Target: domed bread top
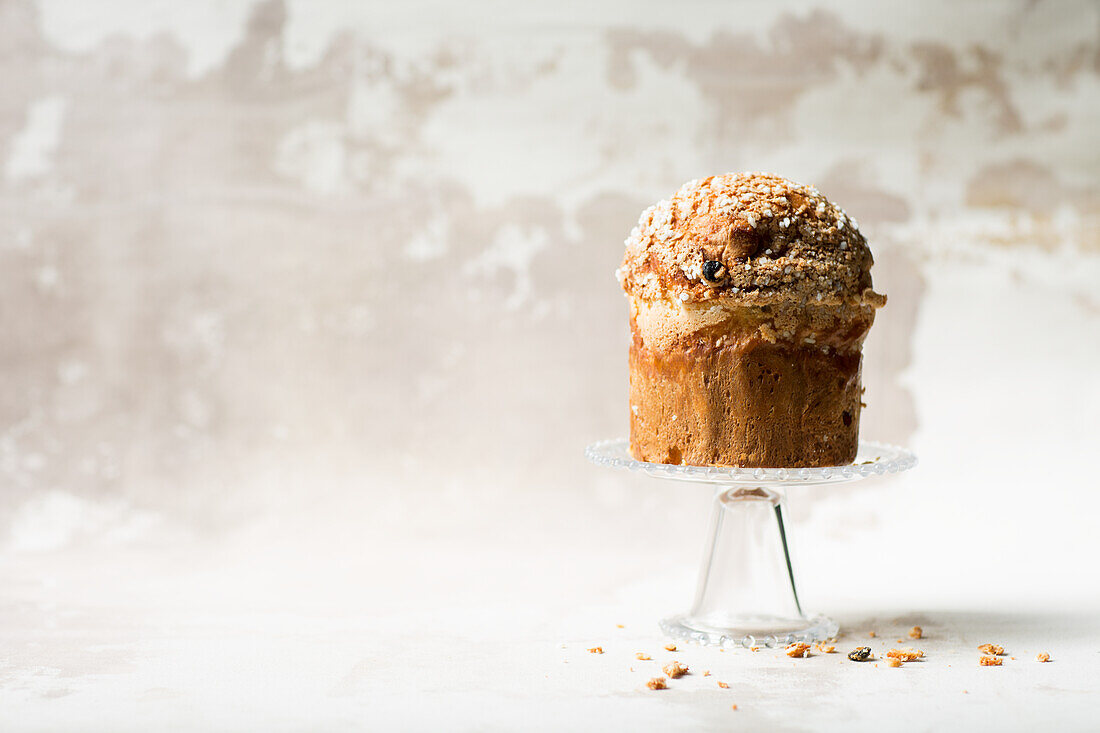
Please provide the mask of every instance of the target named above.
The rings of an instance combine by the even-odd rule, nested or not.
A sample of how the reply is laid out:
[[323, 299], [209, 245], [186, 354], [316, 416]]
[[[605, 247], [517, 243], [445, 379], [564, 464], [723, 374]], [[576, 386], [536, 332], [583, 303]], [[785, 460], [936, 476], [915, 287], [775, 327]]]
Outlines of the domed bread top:
[[793, 300], [881, 307], [886, 299], [872, 290], [871, 276], [872, 256], [857, 223], [815, 189], [766, 173], [740, 173], [710, 177], [685, 183], [672, 197], [647, 209], [625, 242], [626, 254], [616, 275], [627, 294], [646, 300], [704, 301], [717, 298], [753, 305]]

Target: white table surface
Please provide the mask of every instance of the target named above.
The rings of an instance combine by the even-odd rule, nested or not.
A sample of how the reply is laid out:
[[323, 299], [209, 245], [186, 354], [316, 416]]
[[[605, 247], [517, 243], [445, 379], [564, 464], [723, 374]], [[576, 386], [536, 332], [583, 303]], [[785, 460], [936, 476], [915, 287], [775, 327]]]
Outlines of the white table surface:
[[[910, 506], [921, 490], [918, 471], [862, 492], [794, 495], [805, 603], [842, 621], [839, 653], [867, 643], [880, 656], [915, 623], [925, 630], [923, 660], [898, 669], [848, 662], [842, 653], [792, 660], [776, 650], [664, 649], [656, 618], [684, 606], [690, 597], [709, 495], [706, 488], [672, 492], [668, 484], [605, 470], [592, 496], [534, 494], [484, 501], [447, 494], [394, 494], [388, 503], [339, 495], [304, 496], [202, 536], [165, 520], [123, 512], [103, 522], [95, 541], [73, 535], [81, 509], [56, 496], [17, 518], [1, 563], [5, 580], [0, 608], [0, 704], [6, 730], [728, 730], [976, 730], [1095, 729], [1094, 709], [1100, 697], [1100, 625], [1083, 599], [1045, 604], [1042, 585], [1032, 594], [993, 572], [973, 583], [953, 541], [915, 527], [926, 514], [917, 504], [906, 518], [890, 508]], [[848, 536], [838, 535], [833, 516], [858, 517], [858, 504], [875, 499], [888, 519]], [[643, 685], [671, 658], [689, 665], [692, 673], [656, 693]], [[1009, 655], [1000, 669], [979, 667], [979, 643], [1001, 644]], [[1034, 661], [1040, 650], [1052, 655], [1049, 664]]]

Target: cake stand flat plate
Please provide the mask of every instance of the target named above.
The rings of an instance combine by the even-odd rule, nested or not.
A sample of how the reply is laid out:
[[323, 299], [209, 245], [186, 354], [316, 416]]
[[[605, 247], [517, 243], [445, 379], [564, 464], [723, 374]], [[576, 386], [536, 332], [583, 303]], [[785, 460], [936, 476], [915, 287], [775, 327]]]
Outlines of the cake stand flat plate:
[[628, 451], [628, 441], [623, 438], [595, 442], [585, 449], [585, 456], [596, 465], [639, 472], [657, 478], [706, 483], [730, 484], [769, 485], [779, 484], [816, 485], [847, 482], [892, 473], [899, 473], [913, 468], [918, 461], [911, 451], [887, 444], [861, 440], [856, 458], [852, 463], [844, 466], [801, 468], [761, 468], [726, 466], [698, 466], [659, 464], [633, 460]]

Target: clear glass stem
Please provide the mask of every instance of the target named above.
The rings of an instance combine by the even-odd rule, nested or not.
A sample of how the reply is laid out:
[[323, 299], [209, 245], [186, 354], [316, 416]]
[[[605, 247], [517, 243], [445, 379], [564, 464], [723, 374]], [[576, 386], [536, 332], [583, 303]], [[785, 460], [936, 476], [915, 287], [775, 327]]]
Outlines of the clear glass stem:
[[704, 644], [768, 646], [796, 641], [810, 641], [834, 636], [838, 630], [836, 624], [822, 617], [806, 618], [799, 601], [784, 518], [785, 503], [782, 494], [763, 487], [751, 488], [724, 487], [716, 493], [705, 552], [694, 602], [689, 613], [663, 620], [662, 628], [672, 636]]

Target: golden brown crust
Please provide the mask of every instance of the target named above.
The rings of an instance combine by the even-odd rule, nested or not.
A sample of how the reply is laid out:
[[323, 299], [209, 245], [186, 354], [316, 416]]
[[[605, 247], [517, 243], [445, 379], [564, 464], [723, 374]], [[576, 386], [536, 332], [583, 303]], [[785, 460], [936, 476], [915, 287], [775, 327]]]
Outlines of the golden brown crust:
[[617, 275], [625, 291], [638, 298], [684, 302], [728, 298], [742, 304], [773, 302], [777, 298], [834, 303], [858, 303], [880, 308], [885, 298], [873, 292], [870, 271], [873, 259], [857, 223], [810, 186], [803, 186], [771, 174], [743, 173], [717, 176], [685, 183], [671, 198], [647, 209], [626, 241], [626, 254]]
[[826, 352], [815, 345], [769, 343], [761, 339], [665, 352], [648, 349], [637, 335], [630, 349], [630, 451], [636, 460], [667, 464], [771, 467], [833, 466], [850, 463], [857, 453], [861, 395], [860, 378], [861, 356], [858, 349]]

